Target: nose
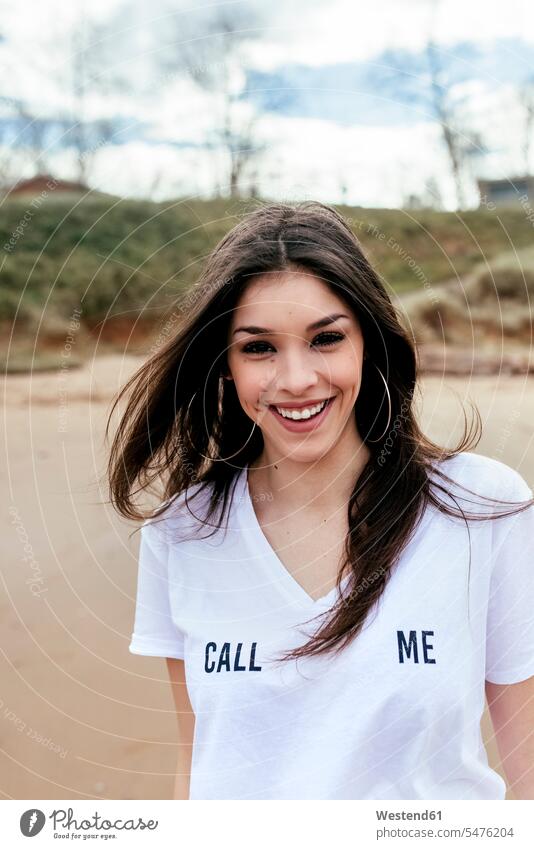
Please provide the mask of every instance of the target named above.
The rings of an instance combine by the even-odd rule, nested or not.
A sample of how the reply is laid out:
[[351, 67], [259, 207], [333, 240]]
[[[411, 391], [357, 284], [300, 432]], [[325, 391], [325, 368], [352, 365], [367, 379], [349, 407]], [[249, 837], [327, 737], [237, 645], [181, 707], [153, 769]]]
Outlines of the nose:
[[263, 385], [263, 389], [265, 393], [265, 398], [271, 399], [276, 398], [285, 393], [296, 398], [302, 398], [305, 394], [309, 396], [310, 390], [321, 382], [317, 369], [318, 365], [316, 352], [302, 351], [299, 345], [289, 346], [287, 350], [277, 358], [276, 363], [271, 364], [271, 370]]

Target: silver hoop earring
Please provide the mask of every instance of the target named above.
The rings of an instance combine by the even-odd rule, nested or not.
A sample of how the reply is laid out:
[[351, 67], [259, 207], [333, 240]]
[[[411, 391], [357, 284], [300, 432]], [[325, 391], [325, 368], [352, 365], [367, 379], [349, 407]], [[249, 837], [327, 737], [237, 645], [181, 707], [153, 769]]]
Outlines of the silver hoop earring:
[[384, 384], [387, 395], [388, 401], [389, 412], [388, 413], [388, 422], [384, 431], [382, 435], [377, 439], [367, 439], [368, 442], [375, 443], [381, 441], [385, 435], [390, 425], [392, 408], [391, 402], [391, 398], [388, 386], [383, 374], [377, 365], [371, 360], [375, 366], [379, 373], [381, 377]]
[[[256, 428], [256, 424], [254, 421], [251, 433], [244, 444], [238, 451], [233, 454], [226, 457], [221, 457], [215, 458], [206, 456], [202, 452], [198, 452], [203, 458], [208, 460], [211, 462], [226, 461], [233, 458], [243, 450], [250, 440], [254, 432], [255, 426]], [[198, 390], [196, 390], [191, 397], [187, 407], [186, 414], [186, 420], [187, 420], [191, 404]], [[187, 432], [190, 443], [194, 449], [194, 445], [188, 425], [187, 426]]]

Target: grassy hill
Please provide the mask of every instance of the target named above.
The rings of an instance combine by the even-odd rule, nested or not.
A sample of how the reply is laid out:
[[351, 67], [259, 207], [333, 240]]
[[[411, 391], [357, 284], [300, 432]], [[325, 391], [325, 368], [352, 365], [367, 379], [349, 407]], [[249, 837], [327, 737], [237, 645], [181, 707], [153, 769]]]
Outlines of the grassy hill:
[[[105, 339], [122, 347], [135, 324], [141, 344], [172, 309], [175, 297], [199, 278], [206, 255], [243, 214], [263, 201], [221, 199], [206, 201], [180, 199], [159, 204], [98, 195], [83, 197], [49, 197], [34, 208], [31, 197], [7, 198], [0, 208], [0, 317], [2, 354], [11, 345], [11, 365], [16, 368], [13, 352], [24, 358], [29, 352], [51, 353], [68, 332], [69, 320], [75, 310], [81, 310], [82, 335], [91, 336], [104, 332]], [[521, 209], [497, 212], [478, 210], [461, 214], [348, 207], [337, 207], [352, 228], [390, 291], [406, 292], [470, 273], [477, 265], [507, 250], [533, 245], [533, 228]]]

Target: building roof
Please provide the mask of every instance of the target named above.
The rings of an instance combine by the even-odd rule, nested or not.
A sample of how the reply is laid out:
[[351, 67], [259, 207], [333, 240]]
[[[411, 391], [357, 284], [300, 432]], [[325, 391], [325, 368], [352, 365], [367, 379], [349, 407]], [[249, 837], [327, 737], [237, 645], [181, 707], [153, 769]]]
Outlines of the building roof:
[[78, 182], [65, 180], [56, 178], [49, 174], [39, 174], [29, 178], [21, 180], [15, 183], [9, 190], [9, 195], [28, 193], [33, 193], [44, 190], [66, 192], [75, 192], [79, 193], [91, 191], [88, 186]]

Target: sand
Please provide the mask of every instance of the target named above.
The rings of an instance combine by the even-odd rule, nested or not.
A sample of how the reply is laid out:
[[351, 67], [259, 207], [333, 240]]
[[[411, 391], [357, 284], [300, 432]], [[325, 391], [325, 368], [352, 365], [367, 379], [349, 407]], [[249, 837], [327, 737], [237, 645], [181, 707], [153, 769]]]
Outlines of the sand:
[[[104, 471], [107, 452], [103, 432], [113, 393], [143, 360], [112, 355], [100, 357], [81, 369], [3, 378], [5, 432], [3, 478], [8, 503], [3, 512], [3, 589], [0, 623], [2, 635], [0, 713], [2, 797], [18, 799], [171, 799], [176, 759], [176, 724], [164, 660], [133, 656], [127, 651], [133, 622], [138, 534], [129, 538], [135, 526], [119, 518], [106, 502], [107, 490], [97, 482]], [[449, 445], [464, 422], [459, 399], [469, 397], [479, 405], [485, 433], [476, 451], [498, 458], [519, 470], [531, 486], [534, 479], [534, 396], [531, 376], [442, 377], [433, 374], [422, 379], [421, 420], [426, 434]], [[483, 727], [491, 764], [500, 769], [487, 715]]]

